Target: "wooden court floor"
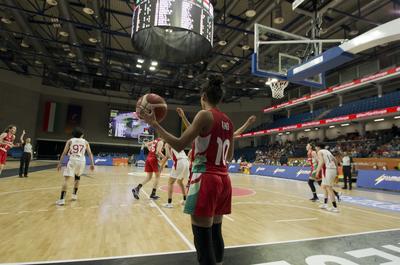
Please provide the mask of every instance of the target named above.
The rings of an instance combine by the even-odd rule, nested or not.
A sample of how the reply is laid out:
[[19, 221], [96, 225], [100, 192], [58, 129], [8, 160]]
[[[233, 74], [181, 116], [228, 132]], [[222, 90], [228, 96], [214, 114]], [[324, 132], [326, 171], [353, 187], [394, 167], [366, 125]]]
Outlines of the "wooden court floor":
[[[147, 198], [152, 186], [147, 184], [141, 191], [141, 198], [137, 201], [132, 198], [131, 189], [145, 177], [142, 168], [126, 167], [102, 167], [98, 166], [94, 172], [89, 172], [81, 178], [81, 185], [78, 193], [79, 199], [75, 202], [71, 202], [72, 181], [67, 194], [67, 206], [56, 206], [62, 180], [61, 174], [54, 169], [32, 172], [28, 178], [9, 177], [0, 179], [0, 263], [67, 260], [180, 251], [193, 249], [190, 218], [182, 213], [182, 207], [178, 203], [181, 199], [180, 194], [174, 194], [175, 207], [171, 209], [163, 208], [167, 195], [163, 189], [167, 183], [168, 169], [163, 174], [158, 193], [161, 197], [156, 203]], [[232, 246], [323, 237], [389, 229], [400, 228], [400, 213], [356, 205], [344, 202], [340, 203], [340, 213], [332, 213], [318, 209], [318, 203], [309, 202], [310, 193], [307, 183], [295, 181], [238, 174], [232, 174], [232, 182], [237, 193], [248, 192], [246, 196], [233, 196], [233, 213], [224, 219], [223, 230], [226, 246]], [[375, 200], [400, 203], [400, 195], [377, 192], [352, 190], [343, 194]], [[8, 168], [13, 166], [11, 162]]]

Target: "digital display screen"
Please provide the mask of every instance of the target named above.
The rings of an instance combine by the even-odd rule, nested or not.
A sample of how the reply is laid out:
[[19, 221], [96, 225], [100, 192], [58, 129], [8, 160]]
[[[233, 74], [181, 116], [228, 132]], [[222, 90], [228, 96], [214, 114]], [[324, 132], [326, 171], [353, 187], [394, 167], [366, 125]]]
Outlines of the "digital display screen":
[[109, 127], [109, 131], [108, 135], [113, 137], [128, 138], [132, 138], [136, 139], [139, 135], [149, 131], [149, 125], [143, 121], [138, 118], [135, 112], [131, 112], [116, 110], [110, 110]]
[[137, 32], [143, 29], [155, 26], [161, 26], [183, 28], [194, 32], [206, 38], [211, 44], [213, 40], [213, 5], [207, 0], [137, 0], [132, 20], [132, 35]]

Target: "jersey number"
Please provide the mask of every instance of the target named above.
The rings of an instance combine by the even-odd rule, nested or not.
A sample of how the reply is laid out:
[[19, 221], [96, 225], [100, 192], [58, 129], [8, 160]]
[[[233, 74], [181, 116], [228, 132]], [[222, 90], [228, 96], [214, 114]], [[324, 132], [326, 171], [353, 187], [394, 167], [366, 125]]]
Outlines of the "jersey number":
[[221, 159], [223, 165], [226, 165], [226, 160], [230, 143], [229, 139], [227, 139], [223, 142], [221, 138], [218, 137], [217, 139], [218, 149], [216, 157], [215, 165], [220, 165], [221, 163]]
[[81, 153], [84, 147], [84, 145], [80, 145], [74, 144], [76, 145], [72, 145], [72, 149], [71, 153], [74, 154]]

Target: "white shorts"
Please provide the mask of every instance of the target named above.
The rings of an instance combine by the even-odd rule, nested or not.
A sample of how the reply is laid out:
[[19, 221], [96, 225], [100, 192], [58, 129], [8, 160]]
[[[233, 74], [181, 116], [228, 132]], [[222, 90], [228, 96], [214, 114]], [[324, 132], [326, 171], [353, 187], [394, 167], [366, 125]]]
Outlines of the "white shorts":
[[70, 159], [65, 169], [64, 168], [63, 176], [69, 176], [74, 177], [75, 175], [77, 176], [81, 176], [83, 173], [86, 166], [86, 161], [84, 160]]
[[327, 168], [325, 171], [324, 175], [323, 173], [322, 181], [321, 185], [329, 186], [333, 186], [334, 184], [335, 179], [337, 176], [337, 169]]
[[188, 159], [182, 158], [184, 159], [178, 159], [176, 165], [174, 164], [171, 170], [170, 175], [171, 178], [179, 179], [183, 179], [187, 177], [189, 177], [189, 163]]

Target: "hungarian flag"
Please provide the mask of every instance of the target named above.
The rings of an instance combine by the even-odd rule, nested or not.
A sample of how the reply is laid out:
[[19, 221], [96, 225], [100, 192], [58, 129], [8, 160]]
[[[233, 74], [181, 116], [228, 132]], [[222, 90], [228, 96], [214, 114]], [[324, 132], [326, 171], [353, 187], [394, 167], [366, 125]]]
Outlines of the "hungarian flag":
[[55, 128], [55, 122], [57, 106], [57, 103], [53, 102], [46, 102], [45, 105], [43, 122], [43, 126], [42, 127], [43, 131], [48, 132], [54, 132]]

